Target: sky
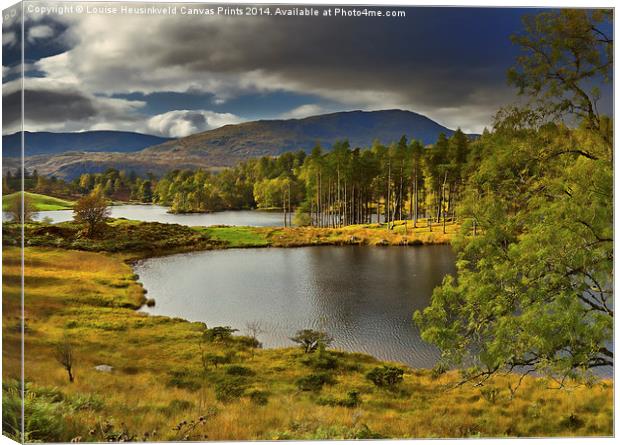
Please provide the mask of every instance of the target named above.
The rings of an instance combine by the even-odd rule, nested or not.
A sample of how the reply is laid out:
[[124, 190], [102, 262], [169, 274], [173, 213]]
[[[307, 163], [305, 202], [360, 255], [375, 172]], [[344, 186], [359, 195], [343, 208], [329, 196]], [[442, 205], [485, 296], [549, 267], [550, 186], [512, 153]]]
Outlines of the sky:
[[[538, 10], [513, 8], [482, 8], [398, 7], [406, 12], [405, 18], [238, 16], [156, 15], [25, 13], [25, 130], [33, 131], [126, 130], [176, 138], [226, 125], [260, 119], [300, 118], [323, 113], [351, 110], [403, 109], [421, 113], [449, 128], [481, 133], [498, 109], [516, 100], [515, 89], [506, 83], [506, 71], [513, 65], [519, 50], [510, 41], [509, 36], [521, 31], [521, 16]], [[18, 107], [20, 95], [20, 50], [19, 21], [8, 19], [3, 25], [3, 134], [19, 131]], [[97, 4], [119, 8], [123, 3]]]

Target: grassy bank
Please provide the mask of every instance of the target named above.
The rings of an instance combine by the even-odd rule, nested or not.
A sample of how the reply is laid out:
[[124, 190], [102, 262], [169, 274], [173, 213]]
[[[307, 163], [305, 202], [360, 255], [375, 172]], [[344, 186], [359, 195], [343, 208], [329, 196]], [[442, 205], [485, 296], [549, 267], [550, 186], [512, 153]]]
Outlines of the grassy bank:
[[[429, 244], [447, 244], [458, 229], [458, 224], [447, 225], [445, 235], [441, 224], [432, 225], [432, 231], [424, 225], [414, 228], [412, 223], [405, 224], [401, 222], [389, 230], [386, 225], [374, 224], [349, 226], [344, 228], [280, 227], [248, 227], [228, 226], [190, 227], [174, 224], [132, 221], [121, 218], [109, 221], [96, 238], [90, 239], [85, 237], [81, 227], [72, 222], [66, 222], [52, 225], [40, 223], [30, 223], [25, 226], [25, 234], [27, 245], [31, 246], [68, 248], [80, 250], [130, 253], [137, 257], [169, 254], [179, 252], [224, 248], [267, 247], [293, 247], [327, 245], [346, 245], [399, 246]], [[19, 245], [20, 226], [13, 224], [5, 224], [3, 235], [4, 242], [9, 245]]]
[[[404, 381], [395, 391], [375, 387], [364, 375], [382, 363], [366, 355], [335, 352], [305, 354], [298, 348], [253, 351], [248, 340], [237, 336], [229, 340], [200, 343], [205, 325], [164, 317], [147, 316], [134, 310], [142, 301], [143, 293], [123, 255], [43, 248], [26, 248], [26, 378], [30, 383], [27, 413], [37, 421], [49, 425], [44, 432], [32, 432], [31, 439], [67, 441], [79, 436], [84, 440], [107, 440], [113, 432], [147, 440], [214, 439], [303, 439], [395, 437], [442, 437], [612, 434], [612, 383], [606, 382], [568, 392], [546, 389], [552, 382], [528, 377], [514, 398], [510, 398], [509, 384], [515, 384], [516, 376], [504, 376], [481, 388], [467, 385], [455, 389], [450, 387], [459, 379], [455, 372], [436, 376], [430, 371], [405, 368]], [[19, 249], [9, 248], [4, 250], [4, 374], [6, 407], [10, 408], [11, 379], [19, 376], [18, 344]], [[55, 345], [66, 333], [75, 345], [75, 383], [69, 383], [66, 372], [55, 359]], [[329, 383], [315, 390], [301, 390], [299, 380], [311, 376], [328, 376]], [[203, 367], [201, 353], [222, 358], [222, 364]], [[93, 367], [103, 364], [114, 367], [111, 373], [98, 372]], [[172, 428], [184, 421], [188, 422], [178, 432]], [[358, 394], [356, 404], [351, 403], [353, 390]], [[189, 431], [192, 420], [200, 423]]]
[[[198, 228], [117, 220], [96, 240], [85, 240], [71, 223], [52, 226], [28, 224], [27, 236], [32, 245], [25, 250], [26, 314], [25, 361], [28, 396], [26, 406], [29, 433], [28, 440], [65, 441], [80, 437], [82, 441], [126, 440], [315, 439], [505, 436], [610, 435], [613, 431], [612, 381], [604, 381], [559, 392], [550, 381], [528, 377], [513, 397], [509, 389], [519, 378], [514, 375], [501, 376], [482, 387], [467, 385], [454, 388], [460, 377], [457, 372], [439, 373], [397, 365], [404, 370], [403, 382], [392, 390], [375, 386], [366, 376], [374, 368], [387, 364], [365, 355], [331, 351], [306, 354], [298, 347], [273, 350], [253, 349], [250, 338], [239, 336], [203, 342], [206, 325], [167, 317], [149, 316], [136, 311], [145, 300], [144, 292], [127, 261], [136, 257], [196, 249], [233, 247], [354, 243], [403, 243], [404, 226], [390, 234], [380, 227], [363, 226], [344, 229]], [[3, 298], [3, 383], [4, 431], [11, 434], [18, 423], [19, 406], [15, 381], [19, 376], [20, 327], [19, 323], [20, 249], [6, 246], [14, 242], [11, 223], [5, 226]], [[56, 349], [66, 336], [74, 346], [75, 382], [69, 383], [66, 372], [56, 358]], [[110, 365], [112, 373], [96, 371], [97, 365]]]
[[[28, 192], [24, 193], [29, 199], [35, 211], [42, 211], [61, 210], [72, 209], [74, 202], [50, 196]], [[2, 203], [3, 211], [8, 211], [12, 200], [19, 196], [20, 191], [10, 194], [2, 196]]]

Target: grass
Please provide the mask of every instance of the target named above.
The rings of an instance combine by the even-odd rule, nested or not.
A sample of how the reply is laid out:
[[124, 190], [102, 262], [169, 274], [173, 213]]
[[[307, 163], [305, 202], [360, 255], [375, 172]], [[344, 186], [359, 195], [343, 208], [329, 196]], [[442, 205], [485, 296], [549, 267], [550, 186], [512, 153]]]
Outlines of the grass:
[[[412, 223], [397, 222], [391, 230], [385, 225], [374, 224], [349, 226], [342, 228], [284, 227], [253, 227], [231, 226], [191, 227], [175, 224], [136, 221], [120, 218], [110, 220], [95, 238], [86, 238], [81, 227], [72, 222], [65, 222], [51, 225], [43, 223], [30, 223], [25, 225], [25, 236], [29, 246], [70, 248], [80, 250], [131, 253], [135, 258], [191, 251], [226, 248], [271, 247], [294, 247], [324, 245], [359, 245], [386, 246], [390, 245], [407, 246], [427, 244], [448, 244], [460, 226], [453, 224], [448, 224], [444, 235], [441, 224], [433, 224], [432, 231], [427, 227], [414, 228]], [[21, 227], [15, 224], [5, 223], [3, 231], [3, 239], [6, 245], [18, 245], [21, 234]]]
[[[327, 351], [328, 359], [306, 354], [298, 347], [252, 351], [243, 336], [224, 341], [201, 343], [205, 325], [172, 318], [146, 315], [135, 310], [144, 300], [142, 289], [126, 260], [135, 254], [94, 252], [42, 247], [27, 247], [24, 252], [26, 292], [25, 376], [28, 381], [26, 407], [30, 441], [69, 441], [78, 437], [83, 441], [138, 440], [207, 440], [346, 439], [434, 437], [584, 436], [613, 434], [613, 383], [607, 380], [568, 391], [547, 388], [554, 385], [549, 380], [527, 377], [513, 398], [509, 390], [519, 376], [503, 374], [481, 388], [471, 385], [453, 386], [460, 379], [457, 371], [435, 376], [431, 370], [404, 368], [403, 382], [394, 390], [377, 387], [365, 376], [374, 368], [388, 364], [362, 354]], [[5, 418], [3, 429], [9, 434], [19, 415], [14, 380], [20, 375], [20, 250], [6, 246], [3, 252], [3, 382]], [[55, 359], [55, 345], [66, 333], [75, 346], [75, 383], [69, 383], [66, 372]], [[235, 234], [217, 230], [209, 234], [229, 243], [257, 242], [256, 238], [244, 238], [244, 229]], [[327, 375], [329, 383], [313, 390], [300, 390], [297, 382], [322, 379]], [[202, 354], [226, 358], [227, 364], [202, 366]], [[260, 229], [248, 232], [262, 234], [269, 243], [276, 236], [286, 236], [288, 229], [273, 233]], [[104, 364], [114, 367], [111, 373], [98, 372], [93, 367]]]
[[[35, 211], [44, 211], [61, 210], [72, 209], [74, 202], [46, 195], [33, 193], [29, 192], [25, 192], [25, 196], [29, 198], [33, 206]], [[8, 211], [12, 200], [19, 196], [20, 192], [15, 192], [8, 195], [4, 195], [2, 198], [2, 203], [3, 211]]]
[[209, 239], [220, 241], [228, 247], [265, 247], [271, 245], [264, 234], [251, 227], [221, 226], [214, 226], [212, 227], [197, 227], [194, 229], [209, 237]]

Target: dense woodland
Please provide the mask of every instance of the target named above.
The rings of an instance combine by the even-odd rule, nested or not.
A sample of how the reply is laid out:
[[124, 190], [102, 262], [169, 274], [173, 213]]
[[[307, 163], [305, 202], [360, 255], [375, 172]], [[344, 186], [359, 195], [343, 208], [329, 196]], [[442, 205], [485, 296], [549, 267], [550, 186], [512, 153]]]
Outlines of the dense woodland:
[[[26, 174], [26, 190], [62, 196], [84, 195], [96, 190], [114, 200], [154, 203], [170, 206], [172, 212], [178, 213], [246, 209], [282, 209], [287, 224], [292, 224], [294, 212], [296, 224], [323, 227], [340, 227], [346, 225], [380, 221], [390, 223], [396, 220], [430, 218], [438, 221], [455, 218], [458, 199], [466, 170], [470, 143], [468, 137], [459, 130], [450, 139], [441, 134], [436, 144], [425, 147], [416, 140], [408, 141], [406, 137], [388, 146], [376, 142], [371, 148], [350, 148], [348, 141], [338, 141], [329, 152], [317, 145], [308, 156], [304, 151], [286, 153], [276, 158], [264, 158], [243, 162], [236, 167], [216, 172], [175, 170], [158, 179], [152, 176], [145, 178], [112, 169], [100, 174], [85, 173], [70, 183], [53, 178], [47, 178], [36, 173]], [[4, 177], [5, 190], [11, 191], [19, 186], [20, 171]]]

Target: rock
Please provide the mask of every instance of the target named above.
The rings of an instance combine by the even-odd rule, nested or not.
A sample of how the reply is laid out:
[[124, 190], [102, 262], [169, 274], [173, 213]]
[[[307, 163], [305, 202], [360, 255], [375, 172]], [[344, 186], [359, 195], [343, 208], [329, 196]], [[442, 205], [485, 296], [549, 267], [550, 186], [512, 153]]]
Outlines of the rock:
[[113, 371], [113, 367], [108, 365], [102, 364], [103, 365], [98, 365], [94, 367], [94, 369], [100, 372], [103, 372], [110, 373]]
[[156, 303], [155, 300], [156, 299], [148, 298], [145, 303], [147, 307], [154, 307]]

